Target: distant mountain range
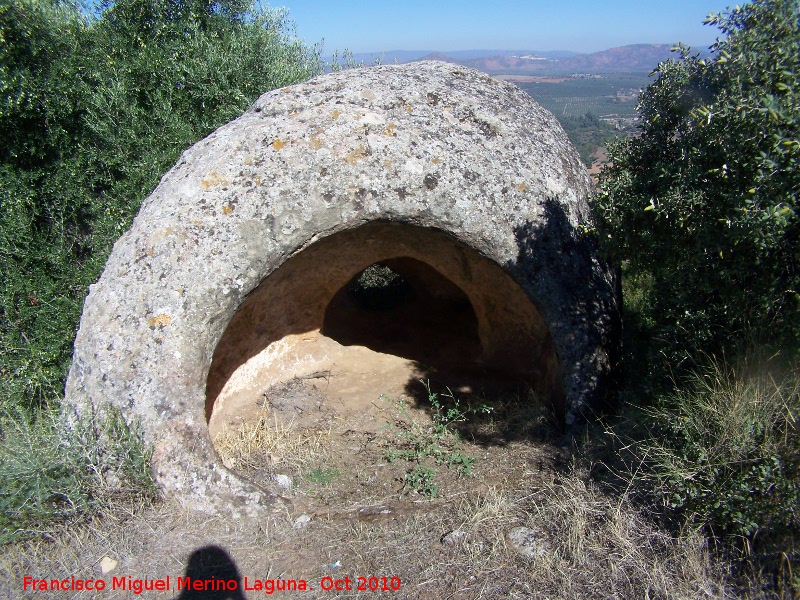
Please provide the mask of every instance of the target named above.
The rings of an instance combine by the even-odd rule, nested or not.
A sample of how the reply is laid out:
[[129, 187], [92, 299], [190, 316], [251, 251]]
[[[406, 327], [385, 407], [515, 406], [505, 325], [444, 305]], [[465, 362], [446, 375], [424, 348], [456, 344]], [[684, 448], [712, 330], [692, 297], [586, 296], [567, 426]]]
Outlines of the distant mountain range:
[[421, 60], [441, 60], [474, 68], [492, 75], [506, 74], [523, 75], [624, 72], [651, 71], [662, 61], [676, 57], [669, 44], [637, 44], [613, 48], [589, 54], [583, 54], [566, 51], [492, 50], [469, 50], [444, 53], [432, 51], [392, 51], [381, 53], [354, 53], [354, 60], [371, 64], [378, 60], [385, 64], [411, 62]]

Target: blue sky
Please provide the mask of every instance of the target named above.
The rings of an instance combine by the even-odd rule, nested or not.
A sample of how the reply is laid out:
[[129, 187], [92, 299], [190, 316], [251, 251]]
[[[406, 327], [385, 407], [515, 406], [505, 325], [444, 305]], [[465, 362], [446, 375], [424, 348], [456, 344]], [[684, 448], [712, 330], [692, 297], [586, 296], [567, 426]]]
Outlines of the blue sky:
[[709, 0], [673, 0], [656, 2], [651, 0], [554, 0], [498, 0], [494, 2], [467, 0], [382, 0], [335, 2], [328, 0], [272, 0], [273, 7], [283, 6], [289, 9], [289, 17], [296, 23], [298, 36], [310, 45], [324, 39], [324, 54], [348, 49], [354, 52], [378, 52], [392, 50], [425, 50], [508, 49], [595, 51], [635, 43], [673, 43], [680, 41], [698, 47], [707, 47], [719, 34], [716, 28], [701, 23], [710, 12], [718, 12], [735, 3]]

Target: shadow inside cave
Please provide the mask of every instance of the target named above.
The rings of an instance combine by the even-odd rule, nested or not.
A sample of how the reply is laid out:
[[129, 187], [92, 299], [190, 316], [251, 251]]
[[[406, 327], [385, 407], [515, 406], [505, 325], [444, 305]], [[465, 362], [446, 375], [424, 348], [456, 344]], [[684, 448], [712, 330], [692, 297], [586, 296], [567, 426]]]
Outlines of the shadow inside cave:
[[435, 422], [445, 423], [449, 421], [448, 416], [455, 416], [458, 420], [450, 423], [449, 427], [464, 439], [485, 447], [505, 446], [513, 442], [532, 442], [551, 441], [561, 436], [565, 429], [551, 400], [536, 392], [530, 383], [512, 374], [489, 369], [472, 369], [434, 368], [417, 363], [415, 376], [405, 383], [405, 392], [416, 408], [425, 410]]
[[400, 257], [382, 261], [361, 272], [335, 294], [326, 309], [321, 333], [345, 346], [360, 345], [375, 351], [442, 368], [468, 367], [477, 364], [482, 352], [476, 315], [466, 293], [428, 264], [410, 257]]

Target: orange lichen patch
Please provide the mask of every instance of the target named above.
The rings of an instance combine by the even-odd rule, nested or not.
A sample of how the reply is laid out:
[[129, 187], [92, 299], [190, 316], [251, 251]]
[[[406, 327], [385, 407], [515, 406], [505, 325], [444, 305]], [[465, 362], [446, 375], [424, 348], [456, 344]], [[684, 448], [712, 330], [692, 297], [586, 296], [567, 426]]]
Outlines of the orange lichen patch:
[[364, 159], [366, 155], [366, 151], [364, 146], [360, 144], [360, 146], [348, 154], [343, 158], [344, 161], [353, 166], [357, 164], [357, 162]]
[[309, 147], [313, 150], [318, 150], [323, 146], [322, 142], [318, 136], [314, 135], [314, 137], [313, 135], [308, 143]]
[[296, 117], [301, 113], [298, 111], [294, 111], [296, 112], [289, 113], [288, 116], [291, 117]]
[[408, 104], [406, 104], [404, 108], [405, 108], [406, 111], [410, 113], [412, 110], [412, 106]]
[[230, 214], [234, 211], [234, 207], [230, 204], [227, 204], [222, 207], [222, 211], [225, 215], [229, 215]]
[[230, 183], [230, 180], [223, 175], [212, 170], [206, 177], [201, 180], [201, 185], [204, 189], [208, 189], [215, 186], [220, 185], [225, 185]]
[[527, 189], [527, 185], [525, 183], [521, 183], [517, 186], [517, 190], [520, 192], [524, 192]]
[[256, 177], [255, 177], [253, 181], [255, 186], [260, 186], [262, 182], [262, 180], [260, 176]]
[[342, 112], [337, 109], [332, 112], [331, 115], [333, 119], [337, 119], [341, 114], [341, 113]]
[[150, 318], [147, 321], [149, 327], [154, 329], [157, 327], [162, 328], [169, 324], [173, 321], [173, 317], [169, 315], [163, 313]]
[[396, 136], [396, 128], [397, 126], [392, 122], [388, 123], [383, 133], [388, 136], [392, 137]]
[[435, 157], [434, 157], [431, 162], [434, 164], [438, 164], [440, 163], [440, 159]]
[[285, 147], [286, 143], [279, 139], [275, 139], [272, 144], [272, 147], [277, 151], [278, 151]]
[[385, 168], [389, 168], [392, 166], [392, 162], [389, 160], [385, 160], [383, 164]]

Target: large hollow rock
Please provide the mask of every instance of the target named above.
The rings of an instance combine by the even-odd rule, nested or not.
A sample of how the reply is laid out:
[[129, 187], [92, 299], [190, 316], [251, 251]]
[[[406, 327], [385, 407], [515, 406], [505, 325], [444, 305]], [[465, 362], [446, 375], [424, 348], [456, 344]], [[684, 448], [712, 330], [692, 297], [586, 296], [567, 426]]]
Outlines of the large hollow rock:
[[[371, 346], [423, 363], [468, 365], [520, 379], [548, 398], [566, 425], [602, 405], [614, 366], [618, 324], [616, 285], [583, 232], [589, 226], [589, 176], [557, 121], [517, 87], [465, 68], [435, 61], [337, 72], [263, 95], [247, 112], [186, 151], [143, 205], [130, 230], [116, 244], [102, 276], [87, 296], [67, 386], [66, 400], [77, 409], [110, 403], [141, 423], [154, 451], [154, 472], [163, 489], [204, 510], [255, 510], [272, 496], [224, 467], [213, 448], [207, 421], [237, 394], [258, 392], [260, 380], [294, 338], [316, 332], [347, 345]], [[392, 270], [410, 291], [380, 315], [347, 290], [366, 268], [378, 263]]]

